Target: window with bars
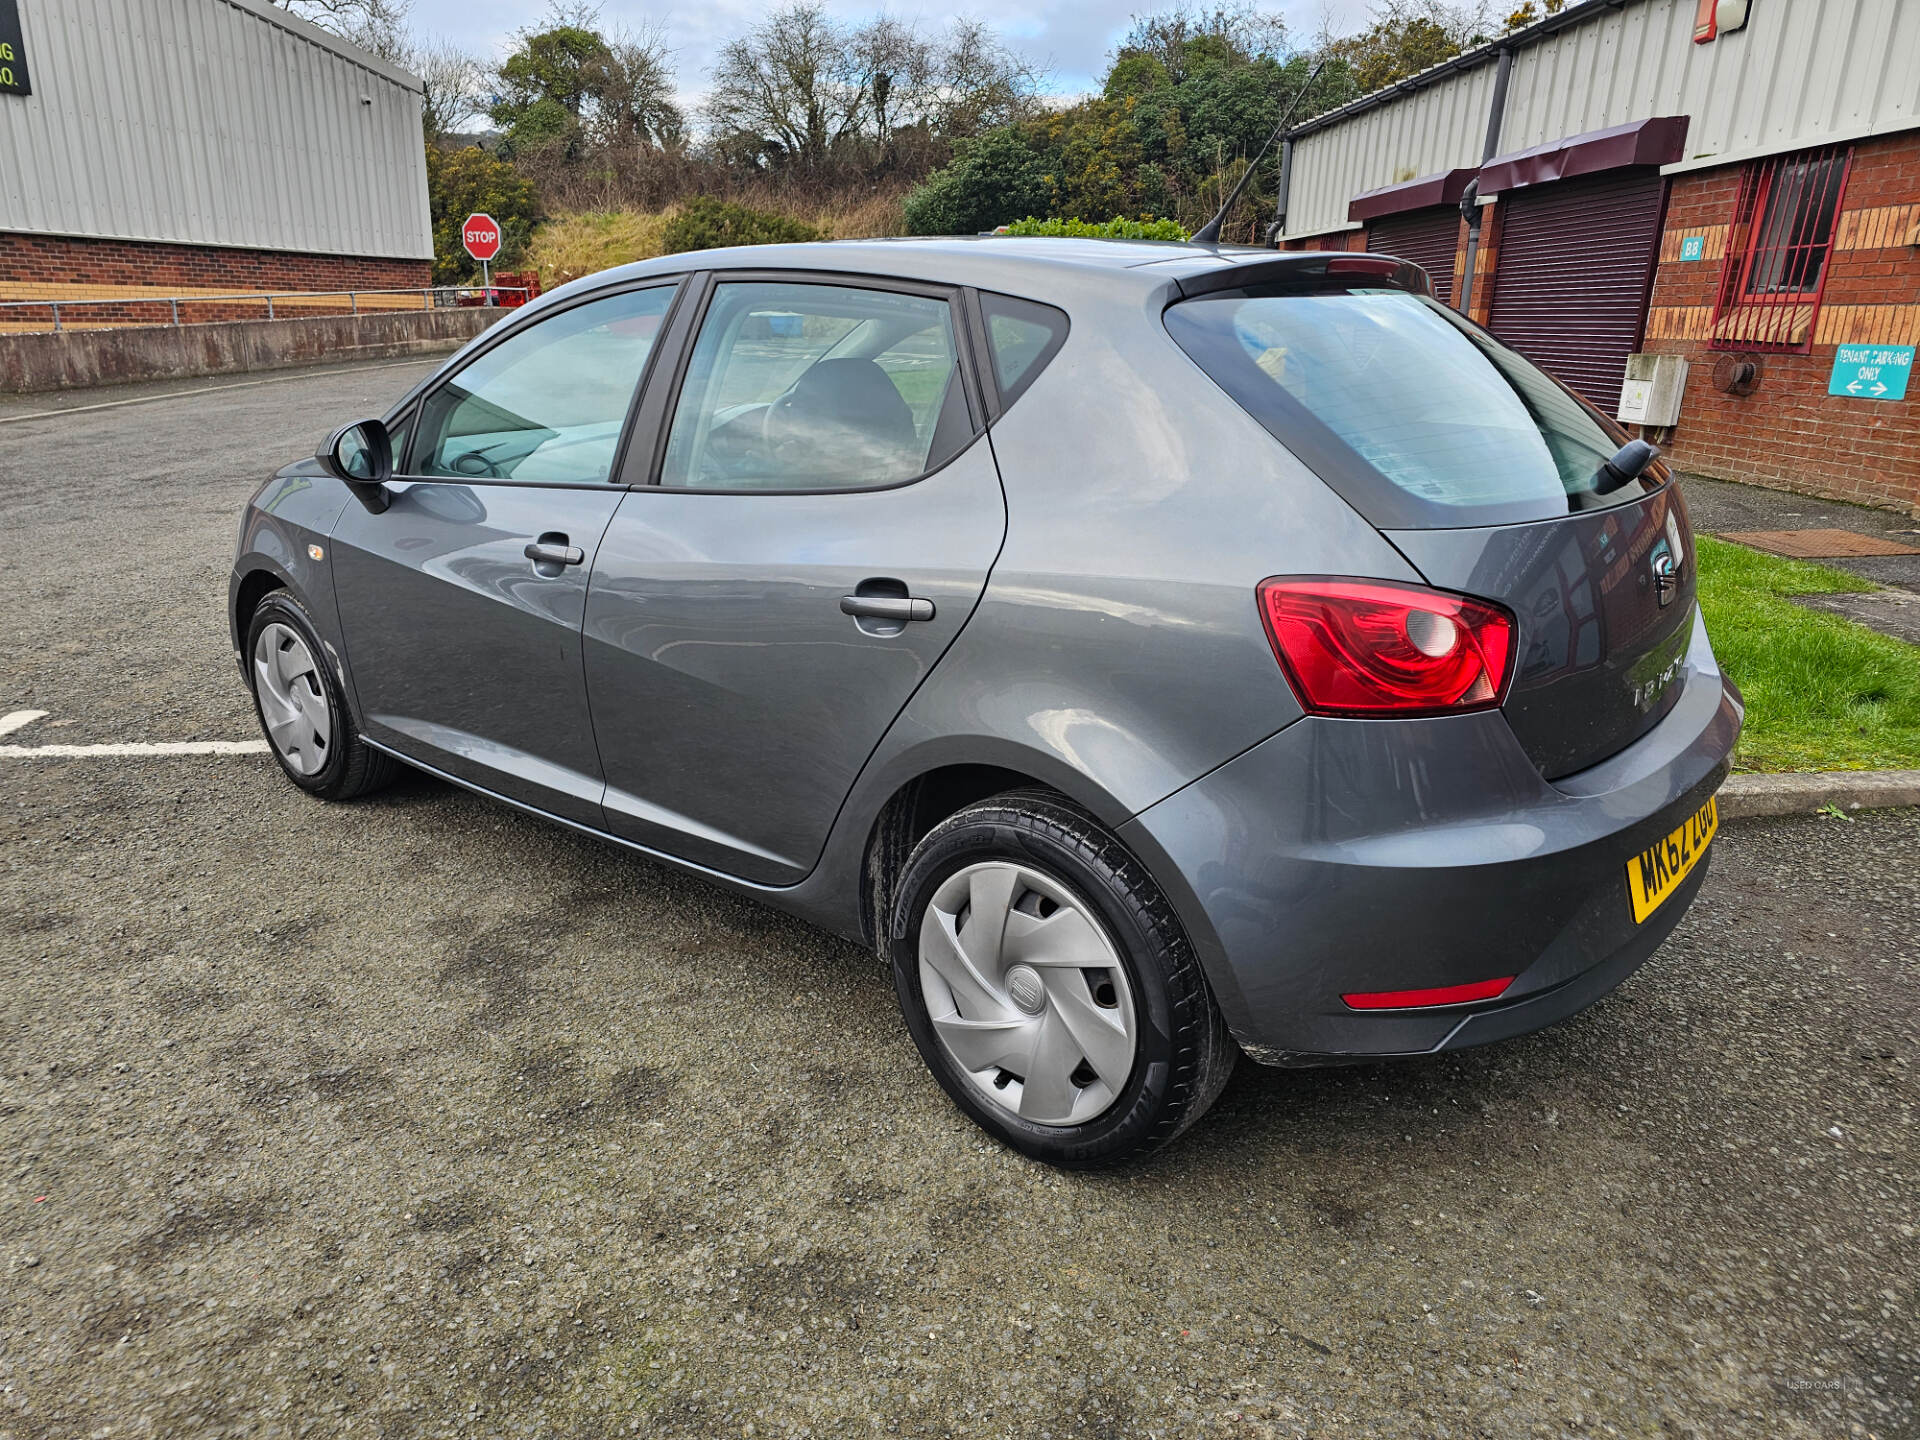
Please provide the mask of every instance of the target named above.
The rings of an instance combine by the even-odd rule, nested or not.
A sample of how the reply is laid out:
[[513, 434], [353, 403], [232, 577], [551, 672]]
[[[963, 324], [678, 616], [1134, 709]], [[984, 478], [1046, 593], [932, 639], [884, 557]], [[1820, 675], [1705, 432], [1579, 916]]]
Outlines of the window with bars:
[[1712, 331], [1713, 348], [1796, 353], [1809, 352], [1852, 155], [1850, 147], [1836, 146], [1763, 160], [1750, 166], [1742, 176], [1719, 281]]

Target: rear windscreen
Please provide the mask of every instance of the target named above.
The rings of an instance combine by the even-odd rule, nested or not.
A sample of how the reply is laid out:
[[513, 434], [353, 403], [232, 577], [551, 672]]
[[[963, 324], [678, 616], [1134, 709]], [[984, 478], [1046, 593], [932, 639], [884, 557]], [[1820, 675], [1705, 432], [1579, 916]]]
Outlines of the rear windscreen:
[[1183, 301], [1166, 311], [1166, 326], [1177, 343], [1251, 415], [1374, 523], [1384, 528], [1458, 527], [1541, 519], [1641, 498], [1656, 478], [1597, 495], [1596, 474], [1623, 442], [1577, 399], [1529, 362], [1433, 299], [1403, 291], [1359, 289], [1276, 294], [1241, 291]]

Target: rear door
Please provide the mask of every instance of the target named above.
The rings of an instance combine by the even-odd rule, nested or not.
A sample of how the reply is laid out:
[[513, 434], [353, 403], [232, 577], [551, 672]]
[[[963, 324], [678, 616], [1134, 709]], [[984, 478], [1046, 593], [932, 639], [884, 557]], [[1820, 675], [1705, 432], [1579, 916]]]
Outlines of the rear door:
[[756, 882], [788, 883], [810, 870], [860, 766], [971, 614], [1004, 534], [1005, 506], [964, 350], [956, 296], [945, 290], [873, 280], [765, 274], [718, 276], [663, 421], [658, 459], [620, 506], [597, 556], [585, 619], [586, 676], [607, 786], [604, 802], [609, 829], [646, 846]]
[[584, 824], [600, 826], [602, 777], [586, 703], [579, 642], [590, 564], [624, 491], [610, 481], [635, 394], [675, 288], [659, 284], [586, 299], [509, 333], [429, 388], [407, 422], [409, 440], [383, 513], [349, 504], [332, 537], [332, 564], [351, 677], [369, 737], [464, 780]]

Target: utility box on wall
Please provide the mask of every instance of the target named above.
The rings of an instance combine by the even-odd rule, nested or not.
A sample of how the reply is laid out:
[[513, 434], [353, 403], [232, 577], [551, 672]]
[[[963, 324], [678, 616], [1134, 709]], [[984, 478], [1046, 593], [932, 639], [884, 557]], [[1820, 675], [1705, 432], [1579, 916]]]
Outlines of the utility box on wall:
[[1652, 427], [1669, 427], [1678, 423], [1689, 363], [1679, 355], [1638, 353], [1629, 355], [1616, 418], [1622, 422]]

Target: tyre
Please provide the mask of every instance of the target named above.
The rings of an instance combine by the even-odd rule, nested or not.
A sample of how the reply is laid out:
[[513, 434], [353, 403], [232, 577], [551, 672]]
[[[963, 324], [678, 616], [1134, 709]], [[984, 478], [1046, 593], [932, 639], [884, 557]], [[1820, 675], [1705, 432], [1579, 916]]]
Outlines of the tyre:
[[287, 590], [274, 590], [260, 601], [249, 624], [247, 643], [248, 676], [261, 726], [274, 756], [289, 779], [303, 790], [326, 800], [349, 800], [389, 784], [398, 770], [395, 760], [362, 744], [333, 668], [324, 662], [326, 652], [304, 607]]
[[1170, 1142], [1205, 1113], [1224, 1086], [1238, 1054], [1174, 913], [1142, 865], [1106, 829], [1050, 793], [1017, 791], [980, 802], [946, 819], [915, 846], [902, 874], [888, 940], [896, 989], [910, 1031], [927, 1065], [955, 1103], [985, 1130], [1034, 1159], [1067, 1168], [1098, 1168], [1127, 1162]]

